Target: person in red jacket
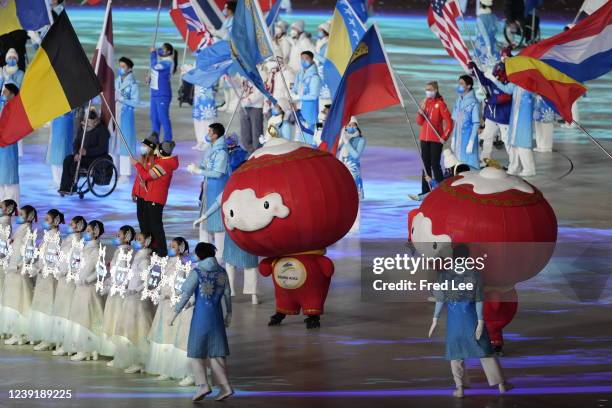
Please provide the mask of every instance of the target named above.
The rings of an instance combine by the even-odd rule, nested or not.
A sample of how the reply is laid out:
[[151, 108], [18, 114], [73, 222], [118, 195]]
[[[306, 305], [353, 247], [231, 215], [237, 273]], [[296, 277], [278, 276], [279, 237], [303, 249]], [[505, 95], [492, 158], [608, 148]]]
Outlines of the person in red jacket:
[[453, 128], [453, 123], [451, 114], [443, 98], [439, 92], [437, 81], [428, 82], [425, 88], [426, 98], [421, 102], [419, 112], [416, 119], [417, 124], [422, 127], [419, 135], [422, 160], [425, 170], [422, 176], [422, 191], [420, 196], [410, 195], [413, 200], [420, 201], [423, 196], [430, 191], [430, 184], [433, 178], [437, 184], [443, 181], [443, 176], [442, 168], [440, 163], [443, 145], [445, 141], [449, 138]]
[[139, 176], [146, 184], [147, 190], [144, 197], [145, 207], [144, 214], [145, 228], [150, 231], [153, 240], [152, 249], [161, 257], [167, 256], [167, 246], [163, 222], [163, 209], [166, 203], [173, 173], [179, 167], [179, 161], [177, 156], [171, 156], [173, 150], [176, 144], [172, 141], [164, 141], [158, 145], [155, 151], [155, 156], [153, 164], [148, 170], [142, 163], [134, 159], [131, 160], [137, 171]]
[[[137, 219], [139, 224], [139, 228], [142, 233], [150, 234], [152, 232], [147, 230], [147, 224], [145, 220], [145, 198], [147, 189], [145, 181], [141, 177], [137, 176], [134, 181], [134, 184], [132, 190], [132, 200], [136, 203], [137, 215]], [[158, 136], [155, 132], [150, 136], [143, 140], [140, 149], [140, 159], [139, 161], [147, 171], [154, 165], [154, 152], [158, 143]]]

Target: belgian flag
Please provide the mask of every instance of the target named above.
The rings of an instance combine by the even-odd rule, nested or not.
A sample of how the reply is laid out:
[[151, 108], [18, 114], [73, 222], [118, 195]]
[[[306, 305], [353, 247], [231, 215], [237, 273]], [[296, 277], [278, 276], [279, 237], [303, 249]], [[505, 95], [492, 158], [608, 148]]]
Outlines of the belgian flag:
[[64, 10], [51, 27], [44, 39], [32, 62], [27, 68], [19, 94], [6, 105], [0, 116], [0, 147], [12, 144], [23, 138], [39, 127], [51, 120], [85, 104], [101, 92], [101, 87], [97, 77], [80, 43], [66, 12]]

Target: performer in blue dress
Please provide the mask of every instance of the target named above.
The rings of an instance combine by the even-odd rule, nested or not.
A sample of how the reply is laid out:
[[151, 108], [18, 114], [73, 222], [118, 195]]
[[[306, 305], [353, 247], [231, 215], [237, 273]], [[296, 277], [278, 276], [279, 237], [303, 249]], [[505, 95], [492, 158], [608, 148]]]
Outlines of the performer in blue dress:
[[[434, 291], [436, 302], [434, 314], [429, 333], [429, 338], [434, 333], [443, 305], [447, 305], [447, 321], [445, 358], [450, 361], [452, 373], [456, 386], [453, 396], [460, 398], [464, 397], [464, 388], [469, 386], [469, 378], [464, 365], [464, 359], [479, 358], [490, 386], [498, 386], [499, 392], [503, 393], [514, 387], [506, 382], [500, 366], [490, 342], [483, 318], [483, 300], [482, 284], [478, 272], [474, 269], [470, 270], [466, 268], [462, 271], [455, 266], [455, 270], [438, 272], [437, 284], [447, 285], [447, 289]], [[465, 245], [458, 245], [453, 250], [453, 257], [455, 262], [469, 258], [469, 248]], [[464, 284], [465, 290], [459, 290], [461, 284]]]
[[70, 111], [65, 114], [54, 119], [51, 124], [51, 131], [46, 158], [46, 163], [50, 166], [54, 185], [57, 190], [60, 185], [63, 168], [63, 164], [65, 157], [72, 153], [74, 136], [74, 111]]
[[[207, 243], [199, 243], [194, 250], [198, 261], [196, 267], [190, 272], [181, 288], [182, 295], [180, 300], [175, 307], [175, 314], [170, 322], [170, 326], [195, 293], [195, 304], [189, 334], [187, 354], [192, 364], [195, 379], [199, 389], [192, 399], [198, 402], [211, 393], [206, 371], [207, 366], [211, 367], [213, 376], [220, 388], [215, 400], [220, 401], [226, 399], [234, 393], [227, 377], [225, 360], [229, 353], [226, 329], [230, 324], [232, 311], [230, 291], [227, 273], [218, 263], [215, 257], [216, 248], [211, 244]], [[225, 305], [225, 318], [223, 313], [222, 300]]]
[[119, 115], [119, 125], [129, 147], [129, 152], [122, 140], [117, 142], [119, 145], [119, 152], [120, 162], [119, 169], [120, 177], [118, 183], [126, 183], [131, 173], [130, 153], [136, 155], [137, 144], [135, 124], [135, 109], [139, 103], [139, 87], [134, 75], [133, 70], [134, 64], [132, 60], [126, 57], [121, 57], [119, 60], [118, 76], [115, 81], [116, 96]]
[[480, 169], [478, 138], [478, 130], [480, 126], [480, 105], [473, 90], [473, 79], [468, 75], [462, 75], [459, 79], [457, 89], [459, 97], [456, 102], [452, 115], [454, 123], [451, 142], [451, 148], [453, 152], [461, 162], [466, 164], [475, 169]]
[[195, 150], [206, 150], [209, 144], [206, 140], [207, 131], [211, 123], [215, 122], [217, 118], [217, 113], [214, 90], [210, 87], [203, 87], [198, 85], [194, 85], [194, 98], [193, 102], [192, 115], [194, 123], [195, 136], [197, 143], [194, 147]]

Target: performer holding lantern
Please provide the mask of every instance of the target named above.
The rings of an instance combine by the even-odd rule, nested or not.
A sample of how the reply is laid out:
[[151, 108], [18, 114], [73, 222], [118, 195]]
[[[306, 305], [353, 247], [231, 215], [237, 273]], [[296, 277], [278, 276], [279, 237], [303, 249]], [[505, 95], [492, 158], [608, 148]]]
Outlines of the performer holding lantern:
[[316, 328], [320, 326], [320, 316], [324, 311], [324, 305], [334, 269], [333, 261], [324, 256], [325, 248], [342, 238], [350, 229], [356, 217], [359, 199], [356, 186], [350, 173], [342, 163], [329, 153], [313, 149], [304, 144], [274, 137], [263, 147], [254, 152], [250, 159], [233, 173], [224, 190], [222, 200], [223, 217], [227, 233], [238, 246], [249, 253], [267, 257], [260, 264], [260, 273], [265, 276], [273, 275], [276, 301], [276, 314], [272, 316], [269, 325], [279, 325], [288, 313], [294, 315], [301, 311], [309, 317], [305, 320], [307, 328]]

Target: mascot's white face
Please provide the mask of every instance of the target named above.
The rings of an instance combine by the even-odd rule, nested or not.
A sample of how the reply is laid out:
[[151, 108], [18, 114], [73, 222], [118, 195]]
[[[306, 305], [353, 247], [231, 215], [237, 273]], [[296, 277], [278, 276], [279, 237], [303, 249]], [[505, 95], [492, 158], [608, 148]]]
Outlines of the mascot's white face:
[[283, 204], [283, 200], [280, 194], [276, 193], [271, 193], [261, 198], [257, 198], [254, 189], [237, 190], [233, 191], [223, 205], [223, 213], [226, 226], [229, 230], [239, 229], [237, 230], [248, 232], [260, 230], [268, 226], [272, 222], [274, 218], [286, 218], [290, 213], [289, 208]]
[[432, 220], [424, 215], [421, 211], [413, 218], [412, 223], [411, 238], [418, 254], [429, 257], [446, 257], [452, 255], [451, 237], [445, 234], [435, 235], [432, 232]]

